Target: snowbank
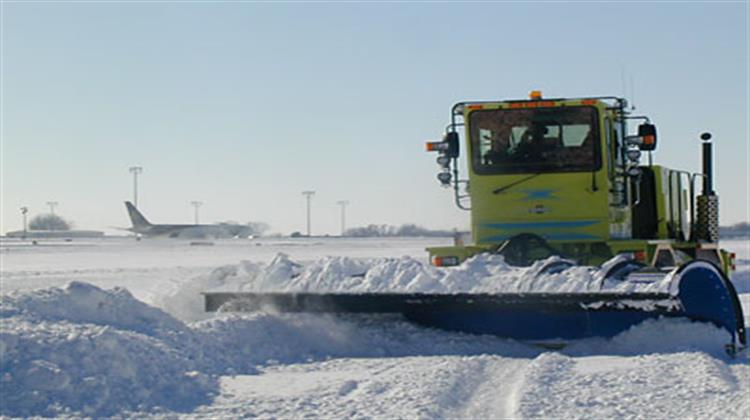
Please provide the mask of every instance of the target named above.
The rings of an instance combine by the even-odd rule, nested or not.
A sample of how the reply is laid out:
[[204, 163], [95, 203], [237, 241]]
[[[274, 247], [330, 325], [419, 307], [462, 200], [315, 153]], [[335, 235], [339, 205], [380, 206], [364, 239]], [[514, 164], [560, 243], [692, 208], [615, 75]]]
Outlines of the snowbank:
[[[407, 256], [402, 258], [356, 259], [345, 257], [327, 257], [305, 265], [291, 260], [287, 255], [279, 253], [269, 264], [245, 262], [237, 267], [233, 281], [225, 283], [213, 290], [232, 291], [299, 292], [375, 293], [384, 292], [437, 293], [489, 293], [614, 292], [652, 292], [669, 290], [669, 278], [660, 275], [652, 281], [634, 282], [606, 281], [602, 278], [602, 272], [606, 270], [606, 266], [600, 270], [593, 267], [575, 266], [556, 273], [539, 274], [544, 267], [565, 260], [554, 256], [535, 263], [529, 267], [517, 267], [508, 265], [500, 255], [478, 254], [456, 267], [438, 268]], [[611, 265], [620, 260], [613, 259]]]
[[[256, 374], [258, 365], [281, 362], [294, 363], [338, 357], [373, 357], [418, 354], [471, 354], [504, 350], [520, 355], [532, 354], [528, 346], [492, 337], [474, 337], [422, 329], [396, 318], [384, 323], [382, 318], [356, 317], [341, 319], [311, 315], [276, 315], [272, 314], [226, 315], [195, 324], [186, 324], [161, 310], [140, 302], [123, 289], [103, 290], [85, 283], [73, 282], [64, 287], [10, 294], [0, 299], [0, 378], [3, 396], [0, 415], [17, 416], [107, 416], [128, 412], [161, 411], [188, 412], [200, 405], [209, 403], [218, 391], [218, 375], [235, 374]], [[425, 342], [432, 343], [427, 350], [424, 346]]]
[[149, 306], [135, 299], [125, 290], [104, 291], [88, 284], [73, 282], [62, 288], [55, 288], [24, 294], [4, 296], [0, 302], [0, 317], [2, 324], [0, 335], [0, 370], [4, 398], [0, 414], [15, 416], [43, 415], [52, 416], [67, 412], [90, 416], [107, 416], [126, 410], [162, 407], [169, 410], [184, 411], [209, 401], [217, 380], [197, 371], [195, 348], [179, 344], [189, 331], [184, 324], [158, 309]]
[[[727, 360], [720, 345], [727, 340], [723, 329], [679, 319], [647, 321], [611, 339], [590, 339], [570, 343], [561, 354], [539, 357], [543, 349], [501, 338], [450, 333], [417, 327], [396, 316], [338, 316], [266, 313], [205, 315], [201, 292], [211, 290], [249, 291], [366, 292], [480, 293], [517, 292], [575, 292], [668, 290], [668, 277], [639, 285], [603, 280], [599, 270], [588, 267], [573, 267], [558, 273], [537, 275], [544, 265], [558, 261], [555, 257], [526, 268], [508, 266], [500, 256], [479, 255], [454, 268], [436, 268], [412, 258], [365, 258], [329, 257], [305, 263], [295, 261], [285, 254], [278, 254], [267, 264], [247, 261], [223, 266], [165, 288], [151, 306], [136, 299], [126, 289], [103, 290], [87, 283], [71, 282], [64, 287], [13, 293], [0, 298], [0, 379], [4, 398], [0, 416], [107, 416], [134, 413], [187, 413], [212, 402], [219, 391], [219, 375], [256, 375], [259, 366], [301, 363], [338, 358], [471, 355], [492, 354], [532, 360], [534, 368], [525, 373], [523, 391], [513, 410], [521, 417], [543, 417], [551, 414], [576, 417], [584, 407], [599, 404], [597, 412], [605, 416], [624, 416], [645, 411], [629, 410], [615, 397], [608, 399], [597, 396], [608, 386], [624, 387], [615, 375], [590, 377], [580, 373], [575, 360], [606, 355], [658, 358], [665, 353], [682, 352], [707, 358], [690, 362], [699, 365], [707, 360]], [[582, 387], [591, 382], [594, 390], [574, 399], [564, 398], [539, 404], [534, 398], [561, 391], [563, 385]], [[689, 386], [686, 397], [706, 400], [717, 389]], [[748, 264], [742, 264], [733, 279], [741, 291], [747, 279]], [[663, 374], [676, 374], [665, 367]]]
[[[255, 375], [259, 366], [301, 363], [339, 358], [426, 356], [469, 356], [487, 354], [526, 359], [536, 358], [544, 349], [497, 337], [450, 333], [415, 326], [396, 316], [356, 316], [334, 317], [306, 314], [288, 314], [258, 313], [242, 315], [225, 314], [200, 322], [187, 324], [160, 310], [136, 300], [124, 289], [103, 290], [91, 285], [73, 282], [64, 287], [7, 295], [0, 300], [0, 377], [4, 397], [0, 415], [15, 416], [104, 416], [146, 413], [192, 413], [201, 405], [210, 404], [219, 392], [219, 375]], [[694, 352], [726, 360], [718, 343], [725, 342], [725, 333], [713, 326], [672, 319], [646, 322], [610, 340], [591, 339], [573, 343], [564, 351], [570, 356], [583, 357], [594, 354], [627, 355], [661, 354], [678, 351]], [[226, 279], [249, 277], [255, 268], [225, 270], [211, 278], [226, 285]], [[545, 407], [519, 404], [523, 417], [543, 416]], [[353, 272], [362, 267], [339, 260], [334, 272]], [[406, 267], [417, 267], [407, 260]], [[534, 388], [542, 383], [534, 379]]]
[[202, 292], [219, 288], [225, 288], [236, 289], [239, 279], [249, 275], [242, 270], [243, 264], [234, 265], [225, 265], [215, 268], [208, 273], [195, 276], [188, 279], [170, 284], [171, 288], [159, 290], [158, 294], [152, 298], [154, 305], [165, 310], [172, 315], [184, 321], [195, 321], [207, 318], [211, 315], [205, 314]]
[[[438, 268], [407, 256], [399, 258], [371, 258], [327, 257], [306, 263], [294, 261], [287, 254], [279, 253], [268, 263], [243, 261], [238, 264], [221, 266], [208, 273], [175, 283], [171, 290], [160, 290], [158, 297], [151, 300], [155, 305], [184, 321], [196, 321], [211, 318], [211, 314], [205, 314], [203, 292], [297, 292], [320, 293], [426, 293], [439, 294], [462, 293], [669, 293], [677, 293], [671, 274], [641, 274], [636, 281], [623, 281], [603, 278], [609, 268], [621, 261], [623, 257], [616, 257], [599, 267], [574, 266], [557, 273], [540, 273], [546, 266], [566, 261], [558, 257], [551, 257], [525, 268], [507, 265], [501, 255], [481, 254], [473, 257], [456, 267]], [[750, 265], [741, 265], [731, 278], [739, 291], [750, 290]]]

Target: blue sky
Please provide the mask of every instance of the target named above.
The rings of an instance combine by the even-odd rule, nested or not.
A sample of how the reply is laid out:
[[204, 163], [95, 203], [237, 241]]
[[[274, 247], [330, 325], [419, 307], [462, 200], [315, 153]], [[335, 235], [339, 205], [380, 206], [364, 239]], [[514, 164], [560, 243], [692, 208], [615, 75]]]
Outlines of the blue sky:
[[468, 214], [455, 208], [450, 193], [437, 186], [435, 157], [424, 152], [423, 141], [438, 138], [447, 123], [451, 105], [459, 100], [523, 98], [534, 88], [551, 97], [623, 95], [623, 78], [639, 112], [650, 116], [659, 127], [660, 143], [655, 162], [698, 172], [700, 165], [698, 133], [711, 130], [716, 140], [717, 180], [723, 225], [748, 220], [748, 6], [744, 3], [427, 3], [354, 4], [182, 3], [2, 3], [2, 232], [21, 228], [20, 206], [29, 206], [32, 215], [47, 211], [45, 201], [59, 201], [57, 212], [85, 229], [129, 225], [122, 201], [132, 197], [129, 166], [142, 165], [139, 200], [145, 215], [156, 222], [192, 222], [191, 200], [202, 200], [201, 221], [265, 221], [282, 234], [305, 229], [303, 189], [317, 190], [313, 203], [313, 233], [339, 233], [338, 200], [348, 200], [347, 225], [415, 223], [434, 228], [468, 228]]

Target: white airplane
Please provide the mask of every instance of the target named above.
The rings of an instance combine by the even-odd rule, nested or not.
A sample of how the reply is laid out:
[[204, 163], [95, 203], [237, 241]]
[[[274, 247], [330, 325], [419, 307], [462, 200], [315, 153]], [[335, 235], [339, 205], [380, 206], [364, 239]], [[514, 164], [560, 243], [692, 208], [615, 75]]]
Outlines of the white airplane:
[[132, 224], [132, 228], [124, 229], [147, 237], [191, 238], [233, 238], [237, 237], [244, 238], [252, 236], [254, 233], [251, 226], [225, 223], [215, 224], [151, 224], [131, 202], [127, 201], [125, 203]]

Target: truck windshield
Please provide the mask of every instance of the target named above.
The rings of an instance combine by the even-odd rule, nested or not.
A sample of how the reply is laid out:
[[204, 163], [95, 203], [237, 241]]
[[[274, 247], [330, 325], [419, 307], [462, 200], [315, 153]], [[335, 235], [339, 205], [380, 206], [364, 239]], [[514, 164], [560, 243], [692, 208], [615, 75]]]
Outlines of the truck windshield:
[[469, 117], [469, 123], [472, 151], [472, 162], [475, 173], [480, 174], [534, 173], [590, 171], [597, 170], [601, 165], [599, 154], [600, 143], [596, 109], [592, 107], [580, 107], [479, 110], [472, 112]]

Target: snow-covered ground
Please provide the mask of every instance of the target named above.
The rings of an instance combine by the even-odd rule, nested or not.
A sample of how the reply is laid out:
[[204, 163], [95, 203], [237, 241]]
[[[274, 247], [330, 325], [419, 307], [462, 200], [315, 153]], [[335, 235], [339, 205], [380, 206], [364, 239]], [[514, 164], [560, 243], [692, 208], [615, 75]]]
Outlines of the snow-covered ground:
[[[325, 289], [345, 291], [417, 290], [451, 292], [482, 271], [482, 263], [448, 277], [424, 267], [426, 246], [448, 244], [445, 239], [269, 239], [215, 242], [213, 246], [178, 241], [118, 239], [43, 243], [35, 246], [23, 241], [0, 242], [1, 303], [0, 310], [0, 416], [104, 416], [214, 418], [254, 417], [501, 418], [750, 418], [750, 357], [746, 351], [733, 360], [722, 352], [727, 333], [712, 326], [677, 320], [649, 321], [610, 340], [592, 339], [573, 342], [563, 349], [554, 351], [507, 339], [443, 332], [414, 326], [397, 317], [259, 313], [249, 314], [203, 314], [199, 292], [209, 289]], [[750, 242], [734, 241], [724, 245], [737, 253], [738, 269], [733, 278], [750, 324]], [[492, 272], [485, 274], [518, 276], [510, 287], [523, 288], [522, 273]], [[478, 282], [472, 291], [489, 290], [490, 284]], [[359, 274], [366, 266], [368, 275], [351, 277], [342, 274]], [[578, 279], [593, 280], [582, 272]]]

